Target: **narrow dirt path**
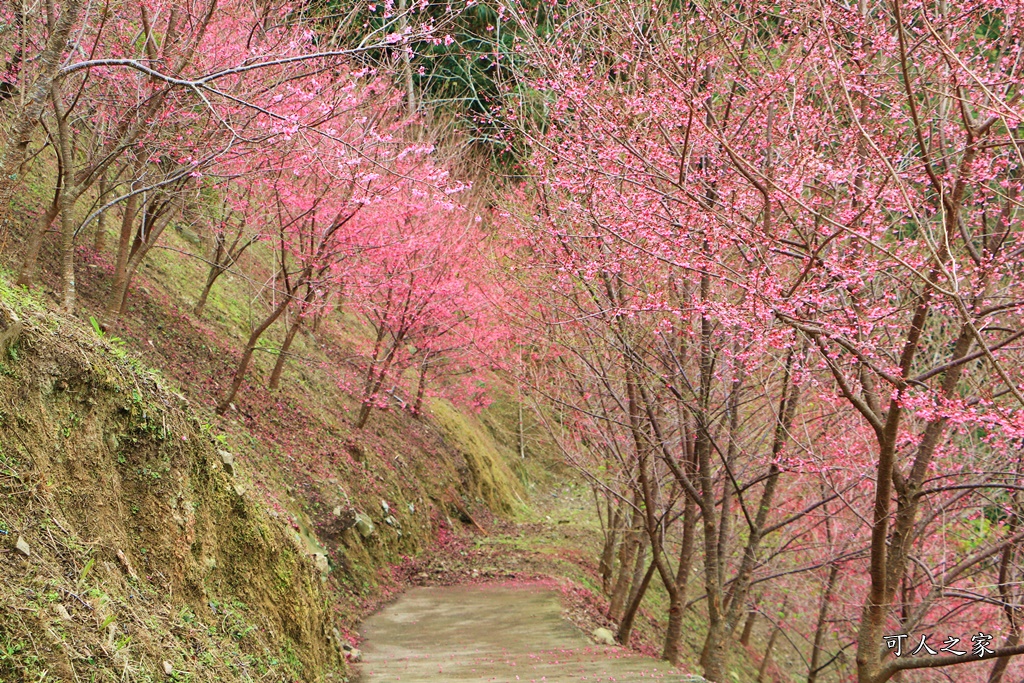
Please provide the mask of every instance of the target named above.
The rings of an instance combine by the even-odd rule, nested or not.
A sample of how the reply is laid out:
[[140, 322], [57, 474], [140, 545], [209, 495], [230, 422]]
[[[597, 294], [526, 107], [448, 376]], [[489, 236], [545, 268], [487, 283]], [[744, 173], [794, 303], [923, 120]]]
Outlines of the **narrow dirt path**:
[[675, 683], [704, 679], [672, 670], [666, 663], [634, 654], [624, 648], [596, 645], [562, 617], [558, 594], [549, 588], [530, 586], [473, 585], [471, 586], [415, 588], [372, 617], [364, 625], [363, 661], [360, 667], [361, 683], [438, 683], [443, 681], [534, 682], [604, 681], [637, 682], [653, 680]]

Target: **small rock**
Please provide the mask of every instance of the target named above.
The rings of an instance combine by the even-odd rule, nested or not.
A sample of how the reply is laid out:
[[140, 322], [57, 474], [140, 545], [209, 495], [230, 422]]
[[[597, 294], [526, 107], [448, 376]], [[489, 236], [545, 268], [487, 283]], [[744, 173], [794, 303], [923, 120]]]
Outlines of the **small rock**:
[[243, 497], [246, 491], [245, 487], [241, 483], [236, 483], [233, 488], [235, 492], [239, 497]]
[[385, 500], [381, 500], [380, 503], [381, 507], [385, 514], [389, 514], [390, 510], [388, 503]]
[[17, 551], [26, 557], [29, 557], [31, 553], [30, 548], [27, 542], [19, 535], [16, 542], [15, 547]]
[[72, 618], [70, 614], [64, 605], [59, 602], [55, 607], [55, 612], [62, 620], [66, 621], [70, 621]]
[[368, 538], [375, 533], [375, 526], [369, 518], [361, 514], [356, 515], [355, 527], [359, 533], [364, 538]]
[[215, 557], [209, 556], [204, 559], [203, 563], [207, 570], [211, 572], [217, 568], [217, 562]]
[[315, 568], [323, 574], [328, 573], [330, 568], [328, 559], [326, 555], [322, 553], [314, 553], [313, 555]]
[[408, 507], [410, 514], [415, 514], [415, 508], [414, 504], [410, 502], [408, 505]]
[[342, 508], [340, 505], [335, 507], [332, 511], [333, 516], [338, 517], [340, 517], [342, 513]]
[[355, 648], [350, 649], [345, 651], [345, 657], [348, 661], [353, 663], [361, 661], [361, 651]]
[[228, 451], [222, 450], [217, 450], [225, 470], [228, 474], [233, 476], [235, 472], [234, 455]]
[[167, 676], [171, 676], [173, 672], [173, 667], [170, 662], [166, 661], [162, 661], [162, 666], [164, 671]]
[[600, 644], [612, 646], [617, 645], [612, 631], [606, 628], [598, 628], [593, 631], [592, 635], [597, 643]]
[[390, 515], [383, 520], [385, 523], [392, 527], [397, 526], [397, 519]]

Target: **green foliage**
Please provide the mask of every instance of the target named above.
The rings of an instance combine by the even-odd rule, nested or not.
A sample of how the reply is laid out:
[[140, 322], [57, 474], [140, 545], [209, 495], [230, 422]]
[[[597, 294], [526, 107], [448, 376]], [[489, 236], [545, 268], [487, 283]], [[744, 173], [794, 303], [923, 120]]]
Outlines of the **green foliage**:
[[83, 586], [88, 575], [95, 563], [95, 558], [90, 557], [80, 573], [77, 583], [77, 585], [80, 589]]
[[482, 499], [493, 509], [510, 511], [516, 508], [517, 501], [521, 502], [518, 479], [511, 472], [491, 435], [481, 425], [462, 414], [446, 401], [435, 401], [431, 406], [430, 411], [445, 434], [446, 440], [463, 454], [471, 471], [473, 479], [474, 495]]
[[[529, 69], [522, 47], [525, 41], [536, 37], [502, 10], [500, 3], [484, 0], [483, 2], [454, 4], [433, 2], [411, 13], [411, 23], [422, 23], [438, 27], [431, 39], [418, 41], [412, 45], [413, 54], [409, 65], [416, 94], [425, 108], [452, 115], [462, 133], [466, 133], [473, 148], [489, 157], [499, 168], [513, 172], [526, 153], [526, 143], [503, 126], [500, 117], [510, 94], [512, 105], [520, 115], [543, 129], [545, 108], [540, 92], [516, 86], [513, 76]], [[395, 15], [386, 13], [385, 2], [364, 4], [354, 11], [339, 0], [315, 3], [313, 10], [325, 18], [324, 35], [339, 36], [343, 44], [379, 43], [382, 36], [397, 30]], [[563, 7], [561, 2], [551, 3], [528, 0], [522, 5], [542, 36], [550, 30], [552, 19]], [[374, 63], [394, 65], [401, 62], [401, 45], [366, 52], [364, 58]], [[389, 68], [399, 88], [405, 90], [404, 68]], [[345, 26], [339, 27], [334, 17], [346, 17]]]

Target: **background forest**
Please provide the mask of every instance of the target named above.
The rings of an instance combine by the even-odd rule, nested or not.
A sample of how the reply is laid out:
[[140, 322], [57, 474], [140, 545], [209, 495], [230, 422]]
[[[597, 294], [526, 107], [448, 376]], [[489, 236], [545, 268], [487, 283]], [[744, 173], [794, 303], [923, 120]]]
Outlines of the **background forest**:
[[[158, 253], [190, 266], [188, 307], [173, 314], [205, 325], [213, 301], [245, 323], [231, 354], [186, 369], [206, 410], [253, 420], [254, 405], [312, 374], [354, 400], [345, 422], [356, 433], [398, 411], [423, 420], [430, 404], [513, 407], [514, 443], [525, 460], [531, 438], [546, 443], [591, 490], [603, 541], [595, 556], [608, 617], [627, 646], [647, 591], [660, 591], [662, 658], [697, 662], [707, 681], [728, 682], [736, 643], [749, 644], [752, 629], [769, 634], [763, 661], [783, 639], [798, 663], [785, 681], [1016, 681], [1023, 675], [1024, 561], [1024, 245], [1020, 206], [1024, 173], [1024, 4], [1017, 0], [568, 1], [110, 0], [12, 1], [0, 5], [0, 251], [6, 284], [41, 294], [50, 310], [89, 323], [99, 337], [140, 332], [131, 310], [151, 298], [141, 279]], [[360, 330], [333, 357], [310, 358], [326, 329]], [[699, 621], [702, 644], [690, 653], [683, 635]]]

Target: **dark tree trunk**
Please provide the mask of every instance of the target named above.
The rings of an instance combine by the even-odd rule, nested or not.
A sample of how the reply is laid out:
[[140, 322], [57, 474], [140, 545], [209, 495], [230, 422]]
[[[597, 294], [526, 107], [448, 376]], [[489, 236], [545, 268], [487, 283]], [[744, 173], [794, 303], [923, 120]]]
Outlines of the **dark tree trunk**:
[[809, 668], [807, 683], [816, 683], [819, 672], [823, 668], [820, 663], [823, 650], [822, 645], [826, 631], [828, 610], [838, 575], [838, 565], [832, 564], [830, 569], [827, 581], [820, 605], [817, 624], [812, 646], [812, 653]]
[[[380, 360], [380, 367], [376, 369], [376, 362], [371, 363], [367, 378], [368, 382], [365, 388], [361, 408], [355, 425], [357, 429], [362, 429], [366, 424], [373, 408], [373, 402], [382, 387], [395, 355], [405, 336], [403, 332], [399, 332], [389, 346], [384, 357]], [[379, 333], [374, 355], [375, 360], [383, 343], [384, 334]]]
[[145, 212], [144, 224], [136, 235], [129, 258], [125, 267], [118, 287], [112, 290], [107, 306], [107, 315], [111, 317], [124, 314], [127, 310], [128, 292], [133, 279], [139, 268], [152, 248], [157, 242], [172, 218], [176, 207], [169, 199], [160, 211], [149, 211]]
[[361, 429], [366, 425], [373, 408], [373, 400], [377, 397], [387, 375], [393, 355], [393, 350], [384, 359], [375, 379], [367, 387], [364, 393], [364, 397], [358, 418], [355, 427]]
[[[97, 224], [94, 238], [93, 251], [98, 254], [104, 252], [106, 247], [108, 215], [110, 209], [106, 209], [101, 211], [97, 218]], [[99, 178], [99, 201], [102, 206], [105, 201], [105, 197], [110, 189], [107, 171], [104, 171]]]
[[771, 633], [759, 670], [757, 679], [757, 683], [764, 683], [766, 673], [771, 660], [771, 657], [774, 646], [781, 628], [776, 626]]
[[612, 593], [608, 614], [611, 619], [619, 621], [623, 610], [627, 602], [631, 582], [634, 559], [640, 543], [641, 530], [640, 526], [641, 522], [638, 508], [634, 507], [633, 517], [631, 527], [623, 533], [624, 538], [619, 547], [619, 572]]
[[120, 307], [120, 297], [123, 293], [123, 289], [130, 252], [130, 248], [135, 218], [138, 212], [139, 195], [133, 194], [126, 201], [122, 218], [118, 244], [118, 249], [113, 272], [111, 287], [106, 308], [106, 315], [111, 318], [115, 316]]
[[28, 97], [26, 106], [10, 130], [0, 158], [0, 228], [6, 226], [9, 220], [12, 199], [21, 180], [21, 170], [32, 135], [41, 116], [47, 99], [51, 96], [52, 86], [59, 71], [61, 60], [82, 5], [82, 0], [66, 0], [62, 5], [62, 11], [51, 30], [44, 47], [37, 60], [39, 73]]
[[624, 614], [618, 630], [617, 637], [620, 643], [628, 647], [637, 612], [656, 569], [655, 563], [652, 560], [638, 587], [634, 597], [629, 603]]
[[197, 318], [202, 316], [209, 295], [216, 281], [225, 270], [217, 265], [213, 265], [210, 270], [204, 288], [198, 301], [194, 309], [194, 314]]
[[[779, 634], [782, 629], [781, 624], [776, 624], [771, 633], [758, 673], [757, 683], [764, 683], [764, 677], [770, 664], [773, 650]], [[784, 619], [788, 604], [788, 597], [783, 603], [782, 609], [779, 616]]]
[[681, 634], [682, 630], [682, 618], [685, 611], [689, 576], [692, 570], [696, 533], [697, 506], [688, 496], [684, 503], [683, 526], [683, 535], [674, 591], [670, 591], [669, 619], [664, 644], [662, 658], [669, 661], [674, 665], [679, 664]]
[[749, 645], [750, 639], [754, 625], [756, 621], [757, 613], [756, 609], [750, 609], [747, 615], [740, 639], [740, 643], [745, 646]]
[[258, 342], [263, 333], [282, 315], [290, 302], [290, 297], [285, 296], [264, 321], [256, 328], [251, 333], [246, 346], [227, 391], [216, 409], [217, 414], [223, 415], [229, 408], [240, 388]]
[[427, 369], [430, 356], [426, 354], [421, 364], [415, 399], [411, 411], [412, 415], [418, 418], [421, 414], [422, 408], [422, 403], [425, 392]]
[[614, 506], [610, 497], [606, 499], [606, 517], [607, 521], [599, 567], [602, 580], [602, 590], [606, 595], [610, 592], [614, 575], [614, 560], [620, 534], [619, 527], [621, 523], [622, 511], [620, 506]]
[[27, 242], [26, 248], [16, 285], [28, 287], [34, 283], [37, 269], [39, 256], [46, 233], [52, 224], [60, 210], [60, 197], [61, 191], [59, 183], [52, 202], [44, 214], [38, 218]]
[[312, 302], [315, 292], [312, 285], [307, 285], [307, 292], [303, 302], [302, 310], [296, 315], [295, 319], [289, 328], [284, 341], [279, 351], [277, 359], [269, 381], [268, 386], [271, 390], [277, 390], [280, 384], [280, 380], [290, 347], [303, 322], [302, 311]]

